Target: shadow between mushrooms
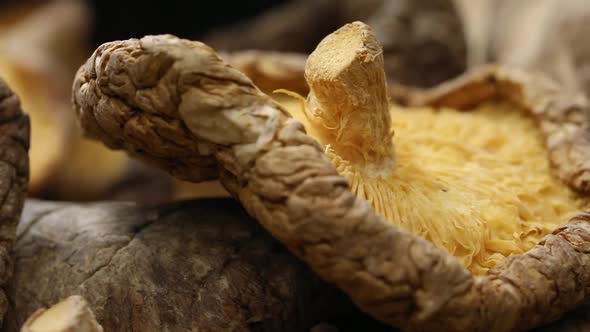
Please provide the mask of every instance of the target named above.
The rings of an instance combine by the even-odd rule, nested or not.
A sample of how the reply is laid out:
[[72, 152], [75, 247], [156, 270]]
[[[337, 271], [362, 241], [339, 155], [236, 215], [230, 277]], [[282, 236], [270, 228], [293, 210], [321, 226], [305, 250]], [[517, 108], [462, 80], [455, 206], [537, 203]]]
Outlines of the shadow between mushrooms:
[[409, 99], [413, 107], [388, 106], [382, 51], [369, 26], [355, 21], [325, 38], [307, 60], [306, 77], [311, 91], [301, 110], [289, 112], [255, 87], [245, 75], [226, 64], [206, 45], [165, 35], [108, 43], [99, 47], [78, 73], [73, 88], [73, 103], [85, 134], [154, 164], [184, 180], [197, 181], [219, 178], [228, 191], [271, 233], [323, 277], [343, 289], [360, 308], [380, 320], [409, 331], [521, 331], [553, 321], [586, 299], [590, 277], [590, 226], [584, 208], [590, 188], [590, 147], [588, 102], [582, 97], [565, 95], [550, 83], [512, 70], [488, 67]]

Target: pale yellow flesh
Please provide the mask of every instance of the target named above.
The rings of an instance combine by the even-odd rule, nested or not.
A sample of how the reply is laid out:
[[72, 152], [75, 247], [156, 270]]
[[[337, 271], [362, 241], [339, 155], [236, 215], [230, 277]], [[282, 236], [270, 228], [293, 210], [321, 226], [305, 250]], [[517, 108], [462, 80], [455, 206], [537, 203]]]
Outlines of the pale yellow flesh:
[[[542, 237], [567, 221], [569, 216], [578, 212], [585, 203], [573, 192], [553, 175], [542, 136], [533, 119], [511, 105], [494, 103], [481, 106], [469, 113], [446, 109], [436, 111], [428, 108], [404, 109], [391, 107], [392, 127], [395, 131], [394, 142], [396, 153], [397, 167], [386, 173], [363, 169], [340, 158], [328, 149], [328, 153], [340, 173], [348, 179], [354, 193], [368, 200], [374, 208], [389, 220], [407, 230], [425, 238], [454, 255], [473, 273], [482, 274], [511, 254], [523, 253], [534, 246]], [[298, 102], [282, 102], [296, 118], [305, 124], [310, 136], [322, 128], [316, 124], [311, 125]]]

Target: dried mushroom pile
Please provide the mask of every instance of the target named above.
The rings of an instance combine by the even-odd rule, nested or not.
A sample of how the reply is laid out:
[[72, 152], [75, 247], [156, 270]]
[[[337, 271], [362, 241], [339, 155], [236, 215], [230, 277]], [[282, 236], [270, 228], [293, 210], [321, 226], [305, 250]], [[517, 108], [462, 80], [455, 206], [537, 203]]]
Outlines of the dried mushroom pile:
[[[59, 0], [24, 13], [24, 19], [0, 25], [0, 70], [0, 106], [0, 236], [0, 314], [3, 331], [315, 331], [529, 331], [564, 331], [588, 329], [587, 303], [590, 286], [590, 216], [587, 212], [590, 188], [590, 103], [584, 95], [584, 75], [555, 69], [583, 67], [583, 61], [554, 54], [519, 57], [512, 53], [506, 30], [492, 30], [486, 21], [510, 16], [510, 2], [424, 1], [303, 1], [291, 3], [252, 20], [206, 36], [203, 43], [161, 34], [100, 45], [76, 72], [66, 66], [81, 58], [85, 22], [65, 19], [90, 15], [77, 0]], [[32, 127], [29, 195], [56, 200], [134, 200], [85, 204], [26, 199], [29, 174], [29, 117], [22, 112], [18, 94], [30, 115]], [[312, 20], [295, 25], [284, 16], [295, 11]], [[56, 19], [43, 30], [30, 28], [48, 15]], [[467, 67], [487, 62], [489, 56], [500, 65], [479, 66], [456, 78]], [[266, 32], [235, 40], [235, 31], [260, 31]], [[297, 36], [289, 44], [276, 37], [288, 31]], [[531, 72], [540, 68], [560, 85]], [[72, 77], [71, 106], [64, 97]], [[183, 197], [204, 199], [155, 204]], [[516, 33], [525, 28], [507, 19]], [[539, 14], [553, 6], [541, 1]], [[23, 50], [39, 56], [19, 58]], [[59, 61], [65, 53], [75, 59]], [[326, 18], [321, 26], [317, 14]]]

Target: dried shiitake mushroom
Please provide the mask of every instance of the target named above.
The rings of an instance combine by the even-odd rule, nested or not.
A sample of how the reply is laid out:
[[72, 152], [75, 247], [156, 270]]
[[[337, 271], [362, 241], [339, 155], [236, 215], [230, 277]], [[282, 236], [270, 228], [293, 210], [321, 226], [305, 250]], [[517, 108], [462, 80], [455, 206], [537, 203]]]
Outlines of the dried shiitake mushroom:
[[115, 149], [124, 149], [133, 155], [157, 165], [183, 180], [202, 181], [218, 177], [227, 190], [271, 233], [323, 277], [343, 289], [358, 306], [376, 318], [408, 331], [518, 331], [551, 322], [586, 299], [590, 280], [590, 217], [582, 212], [590, 189], [590, 115], [585, 97], [565, 95], [550, 83], [513, 71], [490, 67], [409, 99], [413, 107], [388, 106], [382, 51], [371, 29], [360, 21], [347, 25], [325, 38], [307, 60], [306, 77], [311, 91], [301, 110], [292, 114], [256, 88], [246, 76], [225, 63], [206, 45], [165, 35], [108, 43], [99, 47], [78, 73], [73, 88], [74, 106], [84, 132]]
[[[25, 206], [13, 252], [15, 271], [5, 290], [11, 304], [2, 331], [16, 332], [24, 325], [23, 332], [82, 332], [82, 326], [94, 327], [87, 308], [91, 309], [106, 332], [169, 331], [227, 331], [294, 332], [307, 331], [317, 319], [345, 313], [355, 317], [355, 311], [347, 310], [348, 304], [322, 283], [301, 262], [291, 255], [247, 216], [239, 204], [230, 199], [207, 199], [150, 206], [124, 202], [106, 202], [81, 204], [43, 201], [29, 199]], [[79, 295], [88, 301], [88, 307], [75, 298], [52, 310], [34, 312], [73, 295]], [[327, 309], [321, 304], [341, 300]]]
[[6, 283], [12, 274], [12, 263], [11, 252], [16, 236], [16, 227], [19, 221], [27, 189], [29, 170], [28, 158], [29, 138], [29, 119], [21, 110], [19, 99], [8, 87], [4, 81], [0, 79], [0, 239], [0, 326], [9, 304], [5, 292]]

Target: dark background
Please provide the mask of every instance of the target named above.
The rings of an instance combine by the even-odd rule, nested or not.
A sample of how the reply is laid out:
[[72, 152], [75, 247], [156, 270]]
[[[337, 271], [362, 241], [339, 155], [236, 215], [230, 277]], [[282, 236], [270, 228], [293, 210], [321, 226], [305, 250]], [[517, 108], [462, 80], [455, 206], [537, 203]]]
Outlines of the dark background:
[[[251, 17], [265, 10], [288, 1], [286, 0], [253, 0], [231, 1], [212, 0], [208, 1], [173, 0], [159, 1], [120, 0], [86, 0], [91, 4], [95, 12], [96, 19], [92, 42], [96, 45], [101, 43], [118, 39], [126, 39], [134, 37], [140, 37], [148, 34], [169, 33], [182, 37], [194, 39], [217, 27]], [[43, 0], [0, 0], [0, 12], [5, 5], [18, 5], [43, 2]]]
[[142, 36], [147, 34], [168, 33], [187, 38], [196, 38], [216, 27], [241, 20], [247, 18], [286, 1], [287, 0], [258, 0], [224, 1], [219, 0], [207, 1], [174, 0], [158, 1], [92, 0], [96, 16], [96, 29], [93, 35], [93, 43], [97, 44], [108, 41]]

